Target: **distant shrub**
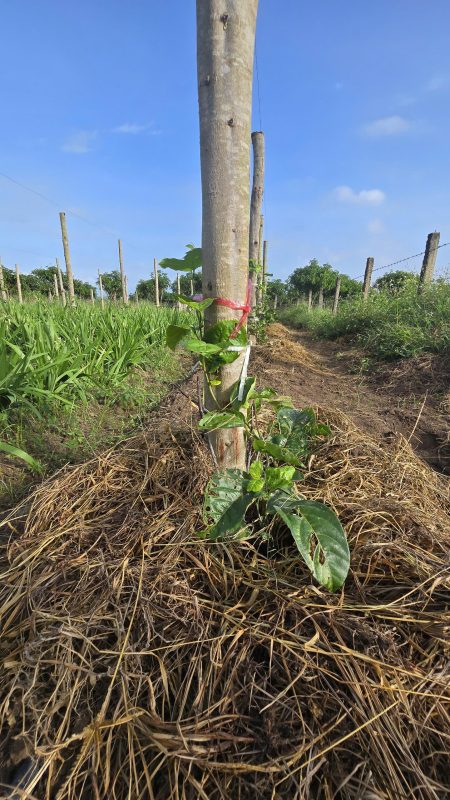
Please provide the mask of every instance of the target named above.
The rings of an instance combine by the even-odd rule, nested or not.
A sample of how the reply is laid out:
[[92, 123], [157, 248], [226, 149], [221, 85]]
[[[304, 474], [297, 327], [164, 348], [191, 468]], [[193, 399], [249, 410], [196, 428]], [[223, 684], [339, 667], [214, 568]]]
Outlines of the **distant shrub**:
[[437, 282], [418, 295], [415, 282], [406, 282], [403, 288], [393, 293], [389, 291], [372, 292], [366, 303], [362, 296], [341, 301], [336, 317], [326, 308], [322, 310], [315, 308], [309, 313], [306, 303], [281, 311], [279, 315], [280, 320], [294, 326], [310, 330], [316, 338], [333, 339], [348, 335], [376, 357], [390, 360], [416, 355], [422, 352], [450, 352], [450, 283]]

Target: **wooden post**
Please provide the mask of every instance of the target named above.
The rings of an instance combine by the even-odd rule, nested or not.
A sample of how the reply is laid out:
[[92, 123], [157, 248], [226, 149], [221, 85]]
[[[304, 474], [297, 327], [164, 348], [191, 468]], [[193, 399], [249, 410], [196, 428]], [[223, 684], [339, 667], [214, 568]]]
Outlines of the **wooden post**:
[[[202, 191], [202, 217], [203, 297], [221, 297], [242, 304], [246, 296], [249, 270], [249, 240], [257, 240], [261, 208], [254, 218], [256, 225], [253, 237], [249, 237], [249, 199], [251, 110], [254, 46], [258, 0], [197, 0], [197, 53]], [[244, 428], [228, 428], [210, 433], [210, 440], [219, 468], [246, 468]], [[221, 367], [217, 376], [220, 381], [213, 396], [205, 381], [206, 406], [210, 409], [223, 408], [229, 403], [231, 391], [241, 379], [245, 353], [241, 353], [234, 362]], [[237, 320], [241, 314], [224, 306], [213, 304], [205, 311], [205, 328], [227, 319]]]
[[308, 311], [311, 311], [312, 307], [312, 299], [313, 293], [311, 287], [308, 292]]
[[68, 286], [69, 300], [69, 306], [75, 306], [75, 299], [74, 284], [70, 253], [69, 244], [65, 214], [64, 212], [60, 212], [60, 220], [64, 253]]
[[90, 296], [91, 304], [94, 305], [95, 305], [94, 292], [92, 287], [90, 287]]
[[104, 299], [103, 290], [102, 277], [100, 271], [101, 270], [98, 270], [99, 288], [101, 304], [101, 308], [104, 309]]
[[[177, 284], [177, 291], [178, 297], [181, 293], [180, 278], [180, 275], [177, 271], [177, 280], [176, 278]], [[182, 304], [178, 299], [177, 304], [178, 311], [182, 309]]]
[[262, 286], [262, 294], [264, 299], [266, 291], [267, 283], [268, 250], [268, 241], [264, 239], [263, 246], [263, 253]]
[[338, 275], [336, 282], [335, 292], [333, 305], [333, 309], [332, 312], [334, 316], [335, 314], [336, 316], [338, 307], [340, 292], [341, 283], [341, 279]]
[[190, 290], [191, 298], [194, 294], [194, 284], [192, 275], [191, 273], [190, 286]]
[[122, 250], [121, 240], [119, 238], [118, 242], [119, 264], [121, 281], [122, 297], [124, 304], [127, 304], [128, 300], [127, 298], [126, 281], [126, 277], [124, 271], [123, 263]]
[[259, 262], [259, 247], [261, 231], [261, 213], [264, 188], [264, 133], [261, 131], [251, 133], [251, 139], [253, 147], [253, 176], [250, 213], [249, 246], [250, 276], [253, 282], [252, 299], [252, 306], [254, 306], [257, 298], [257, 292], [256, 288], [257, 280], [257, 274], [251, 266]]
[[278, 297], [279, 296], [275, 295], [273, 301], [273, 310], [275, 311], [277, 309]]
[[20, 276], [20, 271], [19, 266], [17, 263], [15, 266], [16, 280], [17, 286], [18, 300], [21, 305], [23, 303], [22, 292]]
[[370, 292], [372, 275], [374, 264], [374, 257], [368, 257], [366, 263], [364, 278], [363, 287], [363, 294], [364, 300], [367, 300]]
[[435, 232], [428, 234], [424, 256], [419, 281], [419, 291], [422, 291], [424, 287], [432, 282], [433, 278], [440, 238], [440, 233], [435, 231]]
[[64, 287], [61, 269], [60, 270], [59, 261], [57, 257], [56, 260], [56, 266], [61, 297], [62, 301], [62, 304], [65, 308], [66, 304], [66, 293]]
[[58, 273], [54, 272], [54, 295], [56, 299], [59, 299], [59, 294], [58, 279], [57, 274]]
[[319, 289], [318, 302], [318, 308], [322, 310], [324, 302], [323, 297], [323, 288], [321, 285]]
[[51, 289], [49, 289], [48, 292], [48, 298], [49, 302], [52, 302], [53, 298], [53, 295]]
[[159, 280], [158, 267], [156, 258], [154, 258], [154, 270], [155, 292], [155, 302], [157, 307], [159, 307], [160, 303], [159, 290]]
[[1, 298], [3, 301], [7, 301], [7, 293], [5, 288], [4, 277], [1, 259], [0, 260], [0, 294]]
[[129, 303], [128, 288], [128, 281], [127, 276], [128, 275], [124, 274], [124, 278], [125, 294], [125, 301], [123, 301], [127, 304]]
[[138, 291], [136, 288], [135, 293], [135, 300], [137, 306], [139, 304], [139, 300]]

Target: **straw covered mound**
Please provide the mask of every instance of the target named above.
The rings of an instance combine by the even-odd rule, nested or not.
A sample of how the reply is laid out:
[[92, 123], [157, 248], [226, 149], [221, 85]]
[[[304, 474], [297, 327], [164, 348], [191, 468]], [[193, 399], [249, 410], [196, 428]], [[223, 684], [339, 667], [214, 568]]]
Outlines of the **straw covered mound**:
[[332, 595], [316, 586], [283, 531], [269, 553], [258, 541], [220, 545], [200, 542], [193, 533], [200, 528], [200, 501], [210, 467], [204, 444], [187, 428], [138, 438], [81, 466], [64, 471], [36, 490], [27, 509], [18, 509], [4, 526], [9, 540], [3, 547], [0, 606], [2, 621], [0, 703], [2, 781], [7, 782], [30, 767], [26, 797], [84, 800], [235, 800], [283, 798], [325, 800], [444, 800], [448, 795], [448, 663], [445, 650], [450, 533], [445, 481], [417, 459], [402, 437], [382, 446], [356, 429], [343, 415], [321, 413], [333, 426], [333, 437], [319, 448], [310, 465], [304, 492], [309, 498], [323, 498], [340, 514], [350, 541], [352, 565], [344, 592]]

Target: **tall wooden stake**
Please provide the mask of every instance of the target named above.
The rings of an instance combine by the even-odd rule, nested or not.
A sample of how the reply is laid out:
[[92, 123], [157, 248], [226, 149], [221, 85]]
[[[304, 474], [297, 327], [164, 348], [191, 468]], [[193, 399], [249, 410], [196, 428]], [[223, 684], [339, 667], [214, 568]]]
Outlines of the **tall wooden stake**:
[[[242, 305], [246, 296], [249, 265], [249, 204], [251, 107], [254, 46], [258, 0], [197, 0], [197, 55], [202, 189], [202, 219], [203, 297], [225, 298]], [[218, 429], [209, 436], [219, 466], [245, 468], [245, 441], [243, 428]], [[206, 404], [210, 408], [224, 408], [229, 402], [231, 390], [241, 378], [244, 359], [243, 352], [232, 364], [224, 365], [217, 376], [221, 380], [214, 399], [205, 383]], [[240, 315], [224, 306], [213, 304], [205, 311], [205, 323], [208, 328], [223, 319], [238, 319]], [[256, 219], [259, 227], [259, 213]]]
[[104, 309], [104, 298], [103, 291], [102, 276], [100, 272], [100, 270], [98, 270], [99, 288], [100, 297], [101, 303], [101, 308]]
[[56, 265], [59, 285], [62, 302], [62, 304], [65, 308], [66, 304], [66, 293], [64, 287], [63, 280], [58, 258], [56, 258]]
[[[180, 277], [179, 273], [177, 273], [177, 292], [178, 296], [181, 294]], [[178, 299], [177, 304], [178, 311], [182, 309], [182, 304]]]
[[128, 281], [126, 273], [124, 276], [125, 294], [125, 303], [127, 304], [129, 303], [128, 286]]
[[432, 282], [433, 278], [440, 238], [440, 233], [435, 231], [435, 232], [428, 234], [424, 256], [419, 281], [419, 291], [422, 291], [424, 287]]
[[312, 302], [313, 292], [311, 288], [310, 288], [308, 292], [308, 311], [311, 311], [312, 307]]
[[58, 273], [54, 272], [54, 295], [57, 300], [59, 299], [59, 294], [58, 279], [57, 274]]
[[318, 308], [321, 309], [322, 309], [324, 304], [323, 292], [323, 288], [322, 285], [319, 289], [318, 302]]
[[69, 300], [69, 306], [75, 306], [75, 300], [74, 283], [68, 237], [65, 213], [60, 211], [60, 220], [64, 253], [68, 286]]
[[368, 298], [371, 286], [371, 282], [373, 269], [374, 265], [374, 257], [368, 257], [366, 263], [364, 278], [363, 289], [363, 296], [366, 301]]
[[267, 285], [267, 277], [268, 255], [268, 241], [264, 239], [263, 246], [263, 261], [262, 268], [263, 266], [262, 273], [262, 293], [264, 299], [266, 291]]
[[155, 293], [155, 302], [157, 307], [159, 307], [160, 303], [159, 290], [159, 278], [157, 260], [158, 259], [154, 258], [154, 271]]
[[5, 287], [3, 270], [1, 260], [0, 258], [0, 295], [2, 300], [5, 301], [7, 300], [7, 293]]
[[333, 306], [332, 312], [334, 316], [335, 315], [337, 314], [340, 292], [341, 282], [341, 278], [337, 276], [335, 291]]
[[252, 306], [256, 303], [257, 295], [256, 285], [257, 283], [257, 274], [252, 267], [252, 264], [259, 263], [260, 253], [260, 239], [262, 235], [261, 215], [264, 186], [264, 152], [265, 148], [264, 133], [261, 131], [251, 133], [251, 137], [253, 148], [253, 176], [250, 211], [249, 248], [250, 272], [250, 277], [253, 281]]
[[93, 288], [91, 287], [90, 287], [90, 300], [92, 305], [96, 304], [95, 303], [94, 294]]
[[119, 264], [121, 281], [122, 299], [125, 305], [128, 301], [127, 298], [126, 281], [126, 277], [124, 272], [122, 252], [122, 246], [121, 241], [119, 238], [118, 243]]
[[17, 263], [15, 266], [16, 279], [18, 298], [19, 303], [21, 304], [23, 303], [22, 292], [21, 284], [20, 273], [19, 265]]

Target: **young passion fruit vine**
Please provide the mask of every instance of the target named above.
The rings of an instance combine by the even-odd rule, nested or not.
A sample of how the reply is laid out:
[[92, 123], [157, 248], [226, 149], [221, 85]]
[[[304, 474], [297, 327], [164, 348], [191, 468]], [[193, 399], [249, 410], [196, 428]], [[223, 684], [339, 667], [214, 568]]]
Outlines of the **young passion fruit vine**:
[[[236, 383], [227, 408], [204, 412], [199, 424], [200, 431], [209, 432], [222, 428], [242, 427], [245, 431], [250, 453], [248, 468], [244, 471], [236, 468], [218, 470], [212, 476], [206, 489], [203, 508], [205, 529], [198, 534], [202, 537], [217, 541], [241, 540], [254, 535], [270, 538], [274, 520], [283, 523], [289, 530], [300, 554], [316, 580], [328, 590], [335, 591], [343, 585], [349, 570], [350, 558], [348, 543], [340, 521], [332, 509], [322, 503], [305, 499], [298, 488], [303, 478], [302, 471], [315, 440], [330, 434], [328, 426], [318, 423], [313, 409], [295, 410], [289, 398], [280, 396], [272, 389], [256, 390], [256, 378], [250, 376]], [[193, 311], [192, 324], [183, 326], [169, 325], [165, 341], [172, 350], [180, 346], [198, 355], [213, 397], [214, 386], [219, 384], [218, 373], [222, 366], [235, 360], [248, 343], [246, 330], [242, 327], [235, 336], [236, 321], [223, 320], [204, 330], [203, 311], [215, 301], [211, 298], [199, 300], [180, 295], [178, 299]], [[190, 246], [184, 259], [165, 259], [160, 266], [190, 271], [201, 265], [201, 249]], [[267, 433], [263, 435], [258, 428], [257, 415], [264, 403], [274, 408], [275, 417]]]

